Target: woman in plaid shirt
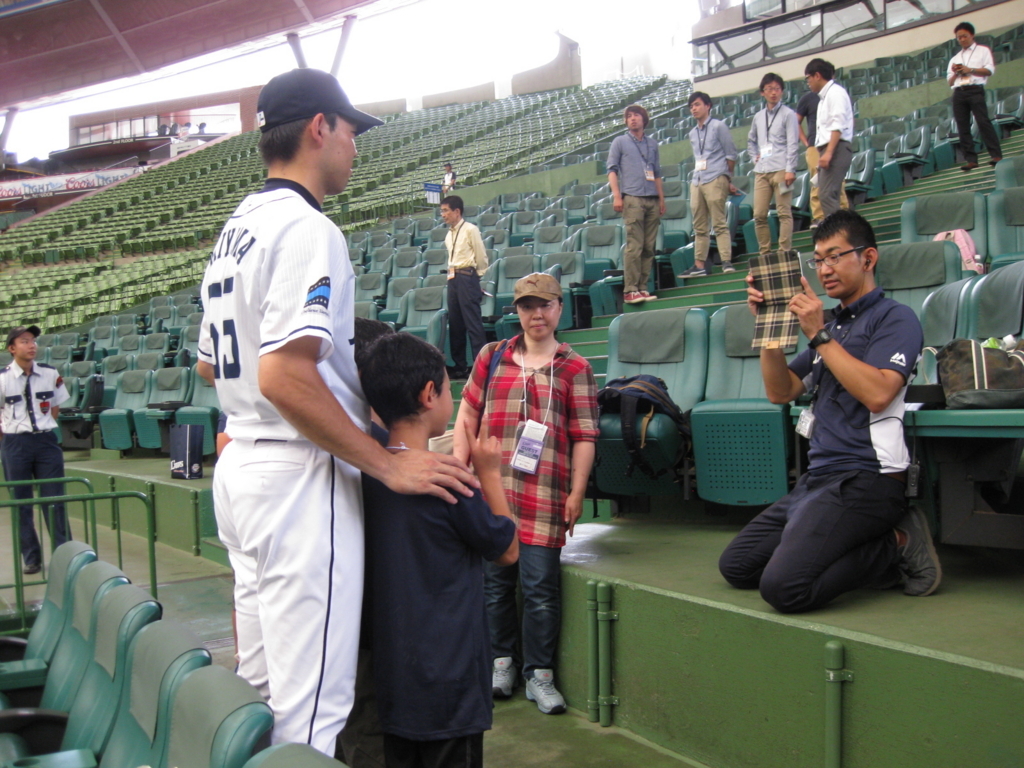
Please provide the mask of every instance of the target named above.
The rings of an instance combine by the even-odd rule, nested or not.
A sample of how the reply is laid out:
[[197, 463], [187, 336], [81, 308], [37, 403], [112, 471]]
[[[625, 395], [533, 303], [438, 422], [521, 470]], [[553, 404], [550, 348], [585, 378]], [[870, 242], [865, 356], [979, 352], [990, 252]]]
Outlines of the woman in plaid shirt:
[[[475, 433], [481, 426], [481, 412], [487, 433], [501, 438], [504, 457], [502, 474], [504, 488], [516, 520], [520, 542], [520, 562], [506, 568], [485, 563], [485, 593], [494, 661], [492, 683], [494, 696], [508, 699], [516, 685], [516, 668], [521, 665], [528, 699], [536, 702], [541, 712], [554, 715], [565, 711], [565, 701], [554, 685], [554, 669], [560, 623], [560, 552], [581, 513], [588, 477], [594, 460], [598, 426], [595, 379], [589, 362], [554, 337], [564, 307], [560, 282], [548, 274], [534, 273], [517, 281], [513, 298], [524, 332], [506, 344], [492, 377], [487, 381], [492, 357], [502, 343], [491, 343], [481, 350], [464, 391], [454, 434], [454, 456], [469, 462], [466, 428]], [[516, 646], [519, 635], [516, 600], [516, 582], [521, 582], [524, 604], [521, 660]], [[529, 441], [536, 435], [542, 442]]]

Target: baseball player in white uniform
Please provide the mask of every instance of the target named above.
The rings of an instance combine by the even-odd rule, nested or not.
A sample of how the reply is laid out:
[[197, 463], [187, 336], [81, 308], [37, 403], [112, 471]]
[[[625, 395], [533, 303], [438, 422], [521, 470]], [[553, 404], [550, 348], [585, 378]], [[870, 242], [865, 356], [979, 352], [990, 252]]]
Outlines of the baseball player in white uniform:
[[234, 571], [240, 675], [263, 692], [275, 714], [274, 742], [304, 742], [331, 756], [352, 704], [362, 596], [363, 536], [360, 470], [402, 493], [430, 493], [454, 501], [449, 490], [469, 495], [476, 482], [461, 461], [422, 451], [389, 452], [366, 434], [370, 419], [353, 358], [354, 316], [354, 277], [340, 230], [319, 211], [324, 197], [345, 189], [356, 153], [353, 137], [381, 122], [353, 108], [334, 76], [317, 70], [297, 69], [274, 78], [260, 92], [257, 117], [262, 132], [260, 148], [269, 173], [264, 190], [245, 199], [226, 224], [211, 255], [201, 289], [205, 310], [198, 351], [198, 373], [215, 383], [231, 436], [214, 473], [214, 498], [220, 538], [227, 547]]

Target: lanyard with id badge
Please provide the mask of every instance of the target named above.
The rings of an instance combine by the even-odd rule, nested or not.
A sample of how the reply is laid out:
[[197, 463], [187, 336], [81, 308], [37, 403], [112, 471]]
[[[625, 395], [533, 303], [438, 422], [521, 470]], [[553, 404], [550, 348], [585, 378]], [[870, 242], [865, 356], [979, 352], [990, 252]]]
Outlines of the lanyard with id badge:
[[453, 237], [451, 252], [449, 258], [449, 267], [447, 273], [447, 279], [450, 280], [454, 279], [456, 273], [455, 271], [455, 267], [451, 266], [451, 260], [455, 258], [458, 238], [462, 228], [465, 222], [463, 220], [460, 224]]
[[704, 156], [704, 148], [706, 141], [707, 131], [712, 119], [709, 118], [706, 122], [703, 129], [703, 138], [700, 126], [696, 128], [699, 144], [699, 152], [695, 159], [694, 171], [706, 171], [707, 167], [707, 160]]
[[[554, 391], [554, 366], [555, 354], [553, 353], [549, 370], [549, 401], [542, 422], [527, 418], [520, 433], [511, 461], [511, 465], [513, 469], [529, 474], [536, 474], [541, 458], [545, 440], [549, 429], [546, 423], [550, 414]], [[520, 362], [523, 380], [523, 392], [521, 402], [523, 406], [524, 414], [528, 413], [526, 407], [527, 381], [525, 371], [525, 352], [522, 352]]]
[[655, 181], [655, 177], [653, 167], [648, 158], [640, 149], [640, 144], [644, 143], [646, 147], [646, 137], [640, 141], [633, 140], [634, 145], [644, 164], [644, 174], [645, 180], [651, 182]]

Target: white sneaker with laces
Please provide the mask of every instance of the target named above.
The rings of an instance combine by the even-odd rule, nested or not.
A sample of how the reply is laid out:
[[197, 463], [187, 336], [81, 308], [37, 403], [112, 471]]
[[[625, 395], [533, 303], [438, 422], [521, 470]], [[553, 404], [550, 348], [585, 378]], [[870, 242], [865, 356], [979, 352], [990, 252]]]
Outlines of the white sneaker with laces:
[[553, 669], [535, 669], [532, 676], [527, 679], [526, 686], [526, 695], [528, 700], [536, 702], [539, 710], [545, 714], [560, 714], [565, 712], [566, 707], [564, 698], [555, 687], [553, 681]]
[[517, 673], [511, 657], [499, 657], [494, 660], [492, 675], [492, 694], [494, 698], [502, 698], [506, 699], [511, 697], [516, 684]]

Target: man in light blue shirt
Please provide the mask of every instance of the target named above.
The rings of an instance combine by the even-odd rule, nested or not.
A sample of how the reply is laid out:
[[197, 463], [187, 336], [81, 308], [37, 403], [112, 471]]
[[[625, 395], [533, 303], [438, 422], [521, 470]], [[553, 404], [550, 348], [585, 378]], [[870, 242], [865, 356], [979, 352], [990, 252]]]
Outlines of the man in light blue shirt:
[[658, 143], [654, 138], [643, 134], [649, 120], [648, 112], [639, 105], [630, 105], [625, 110], [626, 133], [616, 137], [611, 144], [606, 163], [614, 210], [623, 214], [626, 242], [623, 258], [624, 274], [624, 303], [637, 304], [657, 298], [646, 290], [653, 263], [656, 241], [661, 216], [665, 211]]
[[798, 119], [796, 113], [782, 102], [785, 81], [776, 73], [767, 73], [761, 80], [760, 91], [766, 102], [766, 107], [754, 116], [748, 136], [747, 148], [749, 156], [755, 160], [755, 178], [753, 211], [760, 256], [768, 255], [771, 249], [771, 236], [768, 220], [769, 206], [774, 195], [779, 222], [779, 249], [785, 251], [791, 250], [793, 223], [791, 200], [799, 148]]
[[697, 121], [689, 136], [695, 161], [690, 193], [690, 201], [695, 237], [695, 265], [678, 276], [682, 278], [705, 276], [711, 272], [705, 263], [710, 249], [710, 224], [714, 229], [723, 272], [735, 272], [731, 258], [731, 239], [726, 216], [726, 203], [731, 192], [735, 189], [731, 184], [737, 152], [730, 131], [723, 121], [710, 118], [712, 99], [704, 92], [694, 92], [689, 99], [690, 112]]

